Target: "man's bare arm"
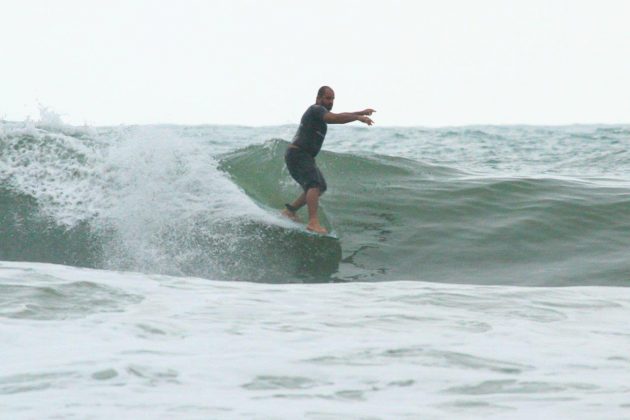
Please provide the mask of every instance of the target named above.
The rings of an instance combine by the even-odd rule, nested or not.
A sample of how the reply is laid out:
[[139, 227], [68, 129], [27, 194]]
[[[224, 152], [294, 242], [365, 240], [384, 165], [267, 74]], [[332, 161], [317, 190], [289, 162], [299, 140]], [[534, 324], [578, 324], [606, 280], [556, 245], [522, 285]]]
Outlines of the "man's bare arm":
[[368, 125], [372, 125], [373, 121], [368, 117], [362, 114], [350, 113], [337, 113], [327, 112], [323, 117], [324, 122], [328, 124], [344, 124], [355, 121], [359, 121], [364, 123]]
[[369, 109], [367, 109], [360, 111], [353, 112], [350, 114], [361, 115], [365, 115], [369, 116], [373, 114], [371, 113], [377, 112], [373, 109], [367, 108]]

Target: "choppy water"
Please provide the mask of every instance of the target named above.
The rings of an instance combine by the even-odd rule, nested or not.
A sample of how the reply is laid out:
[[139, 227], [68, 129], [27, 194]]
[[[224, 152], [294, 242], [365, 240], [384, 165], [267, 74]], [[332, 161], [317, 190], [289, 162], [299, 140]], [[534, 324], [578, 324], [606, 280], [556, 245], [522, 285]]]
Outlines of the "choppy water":
[[283, 152], [296, 126], [265, 127], [201, 126], [74, 127], [53, 123], [0, 122], [0, 339], [0, 404], [11, 418], [145, 416], [153, 418], [441, 418], [464, 417], [530, 418], [532, 414], [569, 418], [622, 418], [630, 415], [629, 333], [630, 277], [630, 126], [409, 128], [331, 127], [318, 162], [330, 185], [322, 201], [322, 218], [340, 239], [310, 237], [275, 211], [300, 192], [283, 165]]
[[609, 287], [552, 288], [458, 285], [407, 281], [316, 285], [287, 285], [209, 281], [204, 279], [88, 270], [62, 266], [0, 262], [0, 330], [2, 365], [0, 376], [0, 403], [7, 418], [312, 418], [532, 418], [626, 418], [630, 409], [630, 369], [628, 315], [630, 308], [630, 289]]

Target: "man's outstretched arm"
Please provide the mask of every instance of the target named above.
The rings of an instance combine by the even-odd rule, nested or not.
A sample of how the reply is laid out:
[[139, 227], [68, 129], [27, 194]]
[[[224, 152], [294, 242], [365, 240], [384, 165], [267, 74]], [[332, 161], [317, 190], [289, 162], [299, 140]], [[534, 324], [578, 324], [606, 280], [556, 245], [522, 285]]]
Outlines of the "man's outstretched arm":
[[327, 112], [323, 117], [324, 122], [328, 124], [344, 124], [355, 121], [359, 121], [364, 123], [368, 125], [372, 125], [373, 121], [368, 117], [363, 114], [364, 111], [360, 111], [361, 113], [337, 113]]
[[369, 116], [373, 114], [371, 113], [377, 112], [373, 109], [369, 108], [361, 111], [352, 112], [351, 114], [360, 115], [364, 115]]

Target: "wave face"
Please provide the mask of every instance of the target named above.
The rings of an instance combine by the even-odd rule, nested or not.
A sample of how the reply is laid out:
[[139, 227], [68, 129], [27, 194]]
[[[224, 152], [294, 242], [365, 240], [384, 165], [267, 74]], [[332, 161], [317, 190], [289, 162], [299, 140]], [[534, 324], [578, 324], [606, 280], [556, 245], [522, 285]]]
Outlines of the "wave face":
[[630, 285], [630, 197], [628, 141], [630, 131], [625, 127], [585, 127], [563, 128], [526, 127], [441, 129], [332, 129], [318, 162], [330, 185], [321, 202], [324, 223], [336, 232], [340, 240], [310, 236], [278, 216], [278, 209], [300, 192], [284, 167], [283, 156], [287, 142], [273, 137], [289, 138], [295, 127], [264, 128], [143, 126], [94, 129], [4, 122], [0, 134], [0, 260], [50, 262], [89, 267], [224, 279], [272, 282], [414, 280], [456, 283], [530, 285]]
[[[323, 201], [327, 213], [342, 239], [344, 256], [339, 275], [344, 279], [413, 280], [489, 284], [552, 285], [598, 284], [621, 285], [630, 284], [630, 262], [627, 257], [630, 246], [630, 191], [627, 187], [604, 185], [576, 180], [549, 178], [514, 178], [475, 176], [444, 166], [436, 166], [404, 158], [375, 155], [360, 156], [341, 153], [323, 152], [319, 160], [321, 169], [332, 181]], [[226, 167], [233, 179], [253, 197], [268, 200], [270, 205], [281, 206], [285, 179], [282, 158], [286, 142], [276, 141], [260, 146], [253, 146], [236, 152], [226, 159]]]

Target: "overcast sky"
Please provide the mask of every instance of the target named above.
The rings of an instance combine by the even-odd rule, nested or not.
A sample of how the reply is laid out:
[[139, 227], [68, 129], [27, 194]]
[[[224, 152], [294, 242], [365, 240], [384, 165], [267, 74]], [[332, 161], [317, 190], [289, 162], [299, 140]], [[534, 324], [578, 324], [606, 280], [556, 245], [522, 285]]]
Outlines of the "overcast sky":
[[373, 118], [378, 125], [416, 125], [622, 123], [630, 123], [630, 1], [592, 0], [478, 0], [404, 1], [348, 0], [110, 1], [57, 1], [0, 0], [0, 38], [2, 42], [0, 73], [0, 117], [12, 121], [38, 117], [38, 103], [51, 108], [68, 123], [94, 125], [163, 123], [264, 125], [297, 123], [305, 108], [314, 101], [317, 88], [327, 83], [336, 91], [335, 111], [356, 111], [370, 106], [378, 111]]

